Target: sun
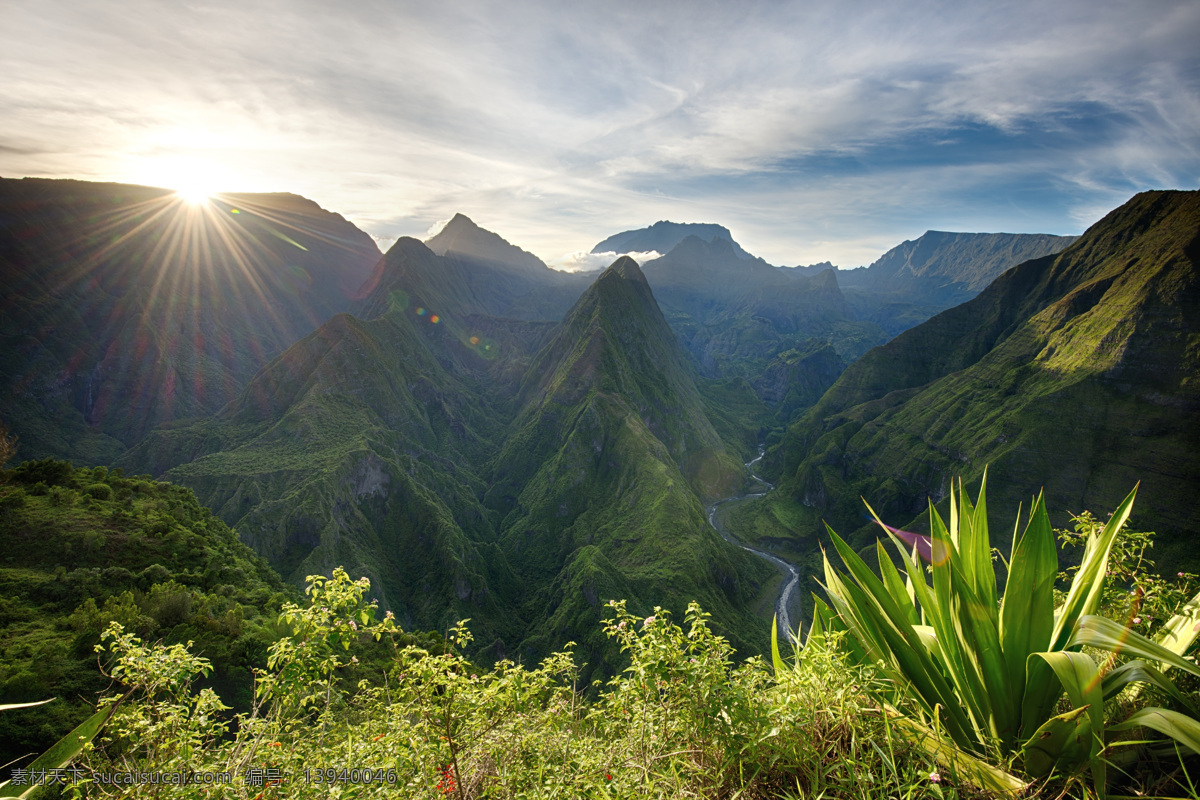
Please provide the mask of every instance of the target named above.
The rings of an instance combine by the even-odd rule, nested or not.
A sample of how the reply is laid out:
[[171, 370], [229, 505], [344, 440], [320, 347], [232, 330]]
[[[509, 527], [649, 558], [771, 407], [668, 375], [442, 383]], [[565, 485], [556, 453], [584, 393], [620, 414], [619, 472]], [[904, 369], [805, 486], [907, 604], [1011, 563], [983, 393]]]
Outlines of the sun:
[[194, 183], [188, 183], [178, 186], [176, 193], [183, 201], [190, 205], [200, 205], [206, 203], [216, 194], [216, 190], [209, 185], [199, 182]]
[[229, 168], [220, 162], [207, 158], [188, 155], [179, 155], [144, 163], [140, 171], [146, 184], [161, 186], [175, 190], [177, 197], [189, 205], [198, 206], [206, 204], [220, 192], [229, 190], [235, 181], [235, 176]]

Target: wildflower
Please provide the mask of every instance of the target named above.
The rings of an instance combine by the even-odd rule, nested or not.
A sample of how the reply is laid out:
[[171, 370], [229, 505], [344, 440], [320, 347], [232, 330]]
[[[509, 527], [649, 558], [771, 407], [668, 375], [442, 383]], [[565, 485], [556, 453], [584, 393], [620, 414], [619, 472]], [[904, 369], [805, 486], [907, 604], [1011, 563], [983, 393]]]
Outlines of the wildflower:
[[390, 610], [386, 612], [385, 619], [390, 620], [394, 620], [394, 613]]
[[940, 784], [941, 780], [941, 775], [935, 771], [930, 773], [929, 778], [932, 783], [936, 784]]
[[350, 620], [349, 624], [352, 629], [352, 630], [356, 631], [358, 630], [358, 626], [354, 620]]
[[648, 617], [644, 620], [644, 627], [649, 626], [655, 622], [656, 617], [652, 615]]
[[626, 624], [626, 620], [623, 620], [618, 623], [617, 628], [619, 630], [624, 628]]
[[611, 782], [613, 778], [612, 774], [607, 772], [605, 774], [605, 780], [609, 782]]
[[356, 656], [352, 656], [351, 658], [351, 662], [355, 664], [359, 663], [358, 662], [358, 660]]
[[1136, 625], [1142, 623], [1142, 618], [1140, 617], [1134, 617], [1132, 621], [1132, 623]]
[[1177, 573], [1177, 574], [1179, 578], [1183, 578], [1185, 576], [1183, 572], [1182, 572]]

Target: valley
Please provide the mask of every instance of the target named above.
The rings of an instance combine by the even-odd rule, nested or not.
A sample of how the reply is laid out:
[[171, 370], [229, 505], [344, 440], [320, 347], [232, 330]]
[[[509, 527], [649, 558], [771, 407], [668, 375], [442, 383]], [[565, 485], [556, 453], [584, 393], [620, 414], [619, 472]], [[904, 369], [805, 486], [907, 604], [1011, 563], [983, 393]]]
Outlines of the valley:
[[[561, 273], [459, 213], [426, 242], [401, 238], [382, 256], [343, 219], [292, 196], [225, 197], [185, 230], [156, 190], [50, 181], [1, 181], [5, 290], [0, 318], [5, 347], [0, 416], [21, 439], [21, 459], [51, 456], [147, 474], [188, 488], [292, 586], [339, 566], [371, 579], [375, 598], [409, 630], [442, 630], [471, 617], [480, 658], [533, 660], [575, 640], [587, 675], [610, 672], [618, 655], [597, 629], [609, 599], [625, 599], [638, 614], [699, 600], [741, 656], [765, 653], [772, 612], [792, 631], [804, 625], [825, 520], [862, 548], [874, 541], [859, 495], [896, 525], [921, 527], [925, 503], [942, 501], [951, 478], [976, 480], [987, 463], [1006, 502], [1043, 484], [1080, 508], [1110, 506], [1115, 488], [1143, 477], [1146, 523], [1159, 530], [1167, 565], [1182, 564], [1196, 513], [1175, 500], [1200, 474], [1187, 443], [1200, 439], [1194, 425], [1195, 219], [1194, 193], [1142, 194], [1081, 237], [933, 232], [892, 249], [869, 268], [775, 267], [745, 252], [724, 228], [665, 223], [616, 235], [595, 246], [662, 253], [641, 265], [624, 255], [599, 273]], [[230, 255], [195, 258], [185, 239], [228, 236], [237, 225]], [[191, 304], [168, 303], [155, 288], [183, 270], [198, 276], [173, 291], [195, 291]], [[1064, 414], [1080, 421], [1066, 442], [1047, 420]], [[1135, 452], [1176, 466], [1157, 470]]]

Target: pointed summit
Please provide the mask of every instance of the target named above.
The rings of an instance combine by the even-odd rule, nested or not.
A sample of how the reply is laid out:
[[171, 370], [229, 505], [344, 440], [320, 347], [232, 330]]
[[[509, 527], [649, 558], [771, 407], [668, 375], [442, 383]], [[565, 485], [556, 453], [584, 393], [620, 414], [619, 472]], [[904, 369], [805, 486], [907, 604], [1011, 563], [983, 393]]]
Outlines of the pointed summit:
[[524, 277], [545, 278], [552, 277], [555, 273], [534, 255], [510, 243], [497, 234], [479, 226], [464, 214], [457, 213], [440, 232], [426, 241], [426, 245], [437, 255], [452, 257], [464, 262], [487, 267], [507, 273]]
[[636, 261], [628, 256], [622, 256], [607, 268], [606, 272], [611, 272], [627, 280], [638, 281], [642, 283], [647, 283], [645, 276]]

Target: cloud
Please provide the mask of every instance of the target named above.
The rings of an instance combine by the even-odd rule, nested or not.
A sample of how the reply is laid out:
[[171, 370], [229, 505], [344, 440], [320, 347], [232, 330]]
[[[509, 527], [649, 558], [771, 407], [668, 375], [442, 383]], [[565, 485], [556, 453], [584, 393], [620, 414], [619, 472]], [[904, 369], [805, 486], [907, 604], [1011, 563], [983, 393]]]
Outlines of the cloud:
[[593, 253], [588, 251], [575, 251], [561, 256], [548, 263], [550, 267], [563, 271], [570, 272], [577, 272], [598, 271], [606, 268], [622, 256], [627, 256], [635, 260], [640, 266], [649, 261], [663, 255], [655, 251], [620, 253], [612, 252]]
[[425, 235], [430, 225], [461, 210], [494, 220], [500, 234], [537, 254], [573, 253], [590, 242], [661, 219], [714, 221], [736, 229], [742, 246], [774, 263], [866, 263], [898, 241], [934, 228], [1014, 229], [1077, 232], [1095, 208], [1108, 208], [1145, 187], [1194, 187], [1200, 179], [1200, 5], [1166, 0], [1149, 6], [1108, 0], [971, 4], [926, 1], [820, 3], [614, 2], [566, 7], [540, 2], [434, 4], [363, 2], [338, 10], [316, 0], [182, 5], [130, 0], [119, 8], [69, 0], [58, 5], [20, 4], [7, 10], [0, 34], [0, 175], [46, 175], [151, 183], [179, 159], [218, 162], [240, 190], [296, 191], [353, 220], [378, 239]]

